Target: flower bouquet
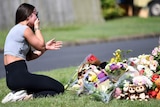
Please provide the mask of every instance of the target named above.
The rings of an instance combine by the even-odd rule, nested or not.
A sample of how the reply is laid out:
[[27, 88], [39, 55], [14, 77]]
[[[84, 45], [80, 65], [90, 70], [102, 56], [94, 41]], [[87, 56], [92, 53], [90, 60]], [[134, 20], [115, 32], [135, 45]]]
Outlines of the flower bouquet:
[[118, 81], [119, 77], [125, 73], [126, 72], [127, 64], [125, 59], [122, 57], [124, 57], [123, 53], [124, 55], [124, 51], [122, 51], [119, 49], [118, 49], [112, 54], [115, 56], [113, 56], [105, 67], [106, 72], [110, 75], [110, 79], [111, 77], [113, 82], [114, 82]]
[[159, 74], [160, 70], [160, 46], [156, 47], [152, 50], [152, 56], [154, 57], [154, 61], [155, 59], [158, 63], [158, 66], [156, 70]]
[[[160, 92], [158, 95], [157, 89], [160, 90], [160, 82], [157, 82], [158, 80], [160, 81], [160, 74], [159, 76], [160, 68], [160, 46], [154, 48], [151, 54], [145, 55], [147, 54], [143, 54], [136, 57], [131, 57], [127, 59], [124, 59], [124, 51], [118, 49], [113, 53], [113, 57], [108, 61], [104, 62], [102, 62], [94, 55], [93, 54], [89, 54], [79, 66], [74, 75], [70, 80], [66, 86], [66, 89], [76, 90], [78, 95], [85, 94], [89, 94], [93, 96], [97, 99], [97, 98], [102, 100], [102, 101], [107, 103], [113, 98], [119, 99], [123, 99], [132, 100], [130, 101], [138, 100], [143, 101], [141, 100], [148, 101], [150, 97], [151, 98], [156, 98], [156, 96], [160, 96]], [[127, 53], [129, 52], [131, 51], [127, 51]]]

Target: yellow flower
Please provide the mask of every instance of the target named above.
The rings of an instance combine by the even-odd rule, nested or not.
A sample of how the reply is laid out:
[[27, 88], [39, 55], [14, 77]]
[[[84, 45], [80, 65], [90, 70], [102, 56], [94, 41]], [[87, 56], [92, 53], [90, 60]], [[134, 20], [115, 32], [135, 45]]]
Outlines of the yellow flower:
[[116, 53], [113, 53], [114, 56], [115, 57], [111, 58], [110, 63], [116, 62], [115, 63], [122, 61], [122, 54], [121, 56], [122, 52], [120, 49], [118, 49], [114, 52]]
[[111, 58], [110, 63], [111, 63], [115, 62], [115, 58]]

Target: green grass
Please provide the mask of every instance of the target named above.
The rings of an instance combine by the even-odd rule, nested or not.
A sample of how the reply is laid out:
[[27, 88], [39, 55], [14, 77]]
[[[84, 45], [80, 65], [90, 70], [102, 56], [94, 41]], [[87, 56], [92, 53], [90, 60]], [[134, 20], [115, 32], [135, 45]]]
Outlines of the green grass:
[[[131, 17], [129, 18], [125, 18], [110, 20], [104, 23], [88, 25], [77, 25], [58, 28], [51, 28], [53, 27], [46, 28], [42, 28], [42, 32], [44, 36], [46, 41], [52, 38], [56, 38], [56, 40], [61, 40], [65, 42], [75, 42], [88, 39], [105, 39], [121, 37], [125, 36], [130, 37], [138, 35], [153, 34], [160, 33], [160, 18], [158, 17], [147, 18], [147, 19], [136, 17]], [[148, 107], [155, 107], [159, 105], [159, 101], [154, 99], [153, 101], [153, 99], [147, 102], [143, 101], [142, 102], [136, 101], [118, 100], [113, 99], [107, 104], [100, 101], [98, 101], [86, 95], [79, 97], [76, 94], [76, 92], [69, 91], [65, 91], [65, 93], [54, 97], [40, 98], [27, 101], [22, 101], [14, 103], [9, 102], [11, 103], [1, 104], [0, 102], [0, 107], [53, 107], [143, 107], [141, 106]], [[42, 74], [47, 75], [56, 79], [63, 83], [65, 85], [76, 70], [76, 67], [70, 67], [68, 68], [60, 69], [44, 72], [38, 72], [38, 74]], [[5, 78], [1, 79], [0, 80], [0, 100], [7, 94], [9, 93], [9, 89], [6, 87]], [[5, 31], [0, 31], [1, 38], [0, 41], [0, 48], [3, 48], [5, 38], [7, 34], [8, 30], [3, 30]]]
[[[143, 101], [142, 102], [138, 101], [117, 100], [115, 99], [112, 100], [108, 103], [103, 103], [102, 101], [98, 101], [94, 99], [90, 96], [88, 95], [84, 95], [80, 97], [78, 97], [74, 91], [65, 91], [65, 93], [60, 95], [54, 96], [56, 97], [39, 98], [27, 101], [11, 102], [9, 102], [5, 104], [0, 103], [0, 107], [38, 107], [143, 107], [157, 107], [158, 104], [159, 106], [159, 100], [157, 100], [153, 99], [147, 102]], [[75, 73], [76, 67], [70, 67], [68, 68], [58, 69], [50, 71], [44, 72], [39, 72], [36, 74], [41, 74], [49, 76], [54, 78], [58, 80], [64, 84], [65, 85], [68, 81], [72, 74], [73, 75]], [[8, 95], [9, 91], [5, 83], [5, 78], [4, 78], [0, 80], [0, 101], [7, 93]]]
[[[82, 25], [77, 25], [61, 27], [60, 28], [46, 27], [41, 29], [45, 39], [47, 41], [53, 38], [56, 38], [56, 40], [60, 40], [64, 42], [80, 42], [81, 40], [98, 39], [106, 40], [111, 38], [124, 37], [130, 37], [139, 35], [151, 34], [160, 33], [160, 26], [159, 21], [160, 23], [160, 18], [158, 17], [141, 18], [137, 17], [126, 17], [117, 19], [111, 20], [109, 20], [103, 23], [96, 24]], [[0, 41], [0, 48], [3, 48], [6, 35], [7, 35], [8, 30], [3, 30], [5, 31], [0, 31], [1, 38]]]
[[128, 18], [123, 18], [111, 20], [109, 20], [104, 23], [88, 25], [78, 26], [73, 26], [69, 28], [68, 27], [58, 28], [57, 29], [53, 28], [49, 28], [43, 29], [43, 33], [45, 36], [48, 35], [53, 35], [57, 40], [61, 40], [65, 42], [74, 42], [83, 40], [96, 38], [100, 39], [104, 39], [120, 37], [127, 36], [143, 35], [147, 34], [160, 33], [159, 26], [160, 28], [160, 24], [158, 23], [160, 20], [160, 18], [156, 17], [146, 18], [148, 19], [136, 17], [126, 17]]

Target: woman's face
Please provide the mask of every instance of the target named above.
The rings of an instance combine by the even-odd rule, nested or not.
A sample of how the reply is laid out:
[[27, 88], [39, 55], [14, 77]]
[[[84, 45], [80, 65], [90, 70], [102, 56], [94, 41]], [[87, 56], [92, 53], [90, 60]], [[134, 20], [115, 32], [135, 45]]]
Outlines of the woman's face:
[[36, 9], [34, 9], [32, 14], [28, 17], [28, 25], [31, 27], [35, 26], [34, 25], [34, 23], [38, 17], [38, 11], [37, 13]]

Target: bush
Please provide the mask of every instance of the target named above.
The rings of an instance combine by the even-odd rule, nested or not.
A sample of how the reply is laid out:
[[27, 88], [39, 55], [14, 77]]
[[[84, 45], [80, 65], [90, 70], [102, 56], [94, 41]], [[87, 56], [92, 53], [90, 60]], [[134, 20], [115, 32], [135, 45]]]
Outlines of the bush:
[[106, 19], [111, 19], [123, 16], [125, 12], [124, 10], [117, 5], [116, 0], [101, 0], [102, 13], [104, 18], [104, 19], [108, 20]]

